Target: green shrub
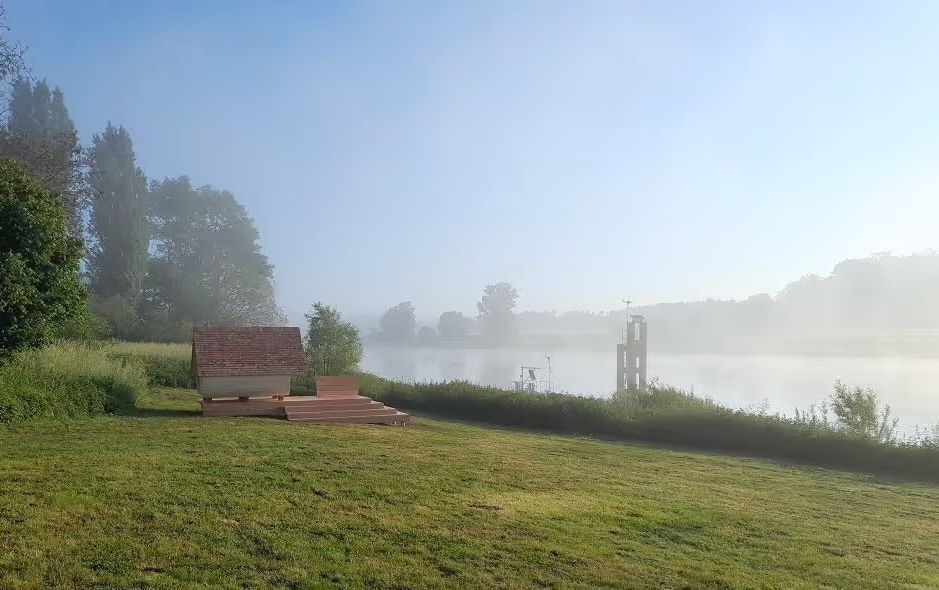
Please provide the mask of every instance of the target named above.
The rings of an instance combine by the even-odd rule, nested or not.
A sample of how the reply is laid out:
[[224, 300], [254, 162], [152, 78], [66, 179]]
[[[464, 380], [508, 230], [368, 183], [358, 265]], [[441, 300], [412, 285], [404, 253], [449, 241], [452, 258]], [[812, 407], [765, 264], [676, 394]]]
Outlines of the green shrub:
[[83, 250], [81, 241], [68, 235], [66, 212], [55, 193], [47, 190], [29, 176], [22, 166], [11, 160], [0, 161], [0, 359], [21, 348], [39, 347], [52, 341], [58, 327], [69, 321], [84, 308], [86, 292], [79, 278], [79, 268]]
[[146, 376], [140, 367], [109, 358], [104, 350], [73, 343], [62, 343], [39, 349], [20, 351], [11, 356], [0, 368], [0, 423], [45, 419], [76, 418], [133, 409], [137, 396], [147, 390]]
[[108, 349], [108, 357], [137, 365], [142, 368], [148, 377], [151, 384], [157, 386], [190, 388], [195, 387], [195, 381], [192, 373], [191, 362], [191, 346], [186, 344], [140, 343], [118, 342]]
[[840, 381], [836, 381], [834, 394], [830, 398], [831, 408], [836, 417], [839, 428], [851, 436], [887, 443], [892, 443], [896, 439], [897, 419], [891, 417], [891, 411], [888, 404], [881, 408], [876, 393], [870, 389], [865, 389], [856, 386], [850, 387]]

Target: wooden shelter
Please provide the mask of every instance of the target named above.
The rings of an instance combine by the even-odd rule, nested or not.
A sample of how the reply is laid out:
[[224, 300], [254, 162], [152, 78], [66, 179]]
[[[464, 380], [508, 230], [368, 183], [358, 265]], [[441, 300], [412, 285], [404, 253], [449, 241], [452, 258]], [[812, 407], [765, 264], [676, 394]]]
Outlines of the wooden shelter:
[[245, 399], [256, 397], [283, 397], [289, 395], [291, 378], [306, 372], [307, 364], [302, 345], [299, 327], [195, 327], [193, 331], [192, 364], [196, 377], [198, 390], [203, 399], [234, 397]]
[[317, 377], [317, 396], [290, 396], [291, 377], [308, 371], [298, 327], [196, 327], [193, 331], [192, 364], [202, 402], [203, 416], [266, 416], [281, 417], [291, 421], [312, 422], [409, 423], [410, 416], [358, 394], [358, 377]]

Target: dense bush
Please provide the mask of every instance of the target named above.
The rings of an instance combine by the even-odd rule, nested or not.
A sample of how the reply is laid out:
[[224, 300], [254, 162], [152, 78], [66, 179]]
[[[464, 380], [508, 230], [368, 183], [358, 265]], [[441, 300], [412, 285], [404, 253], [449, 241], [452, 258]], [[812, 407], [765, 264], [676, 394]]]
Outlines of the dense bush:
[[66, 213], [56, 194], [45, 189], [27, 175], [24, 169], [12, 160], [0, 161], [0, 359], [20, 348], [41, 346], [52, 341], [58, 328], [71, 320], [83, 310], [85, 293], [78, 274], [82, 251], [81, 241], [69, 236], [66, 224]]
[[195, 384], [191, 366], [191, 346], [184, 344], [140, 343], [119, 342], [108, 348], [107, 354], [111, 358], [116, 359], [139, 366], [147, 375], [151, 384], [157, 386], [193, 388]]
[[44, 348], [17, 352], [0, 365], [0, 423], [44, 419], [70, 418], [110, 413], [133, 408], [137, 396], [146, 391], [147, 379], [141, 367], [110, 358], [103, 349], [76, 344], [59, 344]]
[[939, 448], [930, 437], [914, 442], [889, 444], [870, 437], [861, 437], [830, 424], [812, 424], [781, 416], [762, 415], [730, 410], [675, 389], [655, 384], [643, 392], [627, 392], [608, 399], [560, 394], [533, 394], [480, 386], [465, 382], [433, 383], [400, 383], [369, 375], [362, 375], [362, 394], [403, 409], [494, 424], [592, 435], [625, 440], [640, 440], [782, 459], [884, 475], [939, 482]]

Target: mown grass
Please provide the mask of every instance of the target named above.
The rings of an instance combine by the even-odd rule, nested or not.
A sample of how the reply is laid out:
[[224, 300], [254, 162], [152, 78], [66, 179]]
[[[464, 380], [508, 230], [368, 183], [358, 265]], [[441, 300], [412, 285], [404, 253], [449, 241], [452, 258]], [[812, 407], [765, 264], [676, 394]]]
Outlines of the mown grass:
[[73, 418], [126, 410], [134, 407], [135, 398], [147, 390], [147, 376], [141, 367], [111, 359], [101, 347], [67, 343], [63, 343], [36, 350], [26, 350], [17, 353], [0, 365], [0, 423], [50, 419]]
[[202, 419], [193, 391], [165, 390], [142, 396], [136, 416], [94, 418], [67, 422], [0, 427], [0, 588], [588, 588], [930, 588], [939, 586], [939, 488], [926, 485], [879, 482], [868, 477], [747, 459], [470, 426], [419, 418], [412, 427], [301, 425], [266, 419]]

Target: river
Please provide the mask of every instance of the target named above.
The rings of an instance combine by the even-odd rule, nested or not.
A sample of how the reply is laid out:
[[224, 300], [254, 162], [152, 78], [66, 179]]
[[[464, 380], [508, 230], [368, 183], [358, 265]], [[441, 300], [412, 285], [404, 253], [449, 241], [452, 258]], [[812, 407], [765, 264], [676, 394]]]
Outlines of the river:
[[[829, 396], [837, 378], [849, 384], [873, 388], [891, 407], [906, 432], [912, 425], [931, 425], [939, 423], [939, 359], [929, 358], [824, 356], [740, 356], [650, 353], [648, 360], [649, 374], [664, 383], [683, 388], [732, 408], [756, 409], [763, 407], [772, 412], [792, 413], [795, 408], [805, 409]], [[362, 366], [363, 370], [394, 379], [424, 381], [464, 379], [482, 384], [509, 388], [518, 376], [522, 365], [540, 367], [539, 375], [547, 379], [547, 355], [551, 356], [551, 377], [555, 390], [578, 394], [611, 395], [615, 378], [615, 352], [563, 349], [544, 352], [509, 348], [471, 349], [399, 348], [369, 345], [365, 350]]]

